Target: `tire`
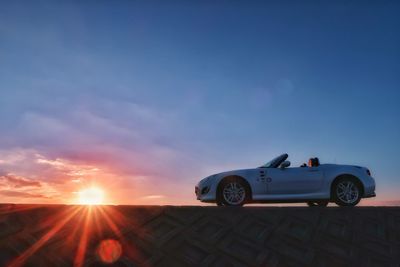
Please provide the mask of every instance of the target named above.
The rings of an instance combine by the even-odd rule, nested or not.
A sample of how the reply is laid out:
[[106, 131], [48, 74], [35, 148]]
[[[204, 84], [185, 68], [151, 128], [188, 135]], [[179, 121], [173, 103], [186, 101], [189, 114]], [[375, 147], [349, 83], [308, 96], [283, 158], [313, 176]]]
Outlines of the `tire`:
[[218, 197], [217, 206], [242, 206], [246, 203], [249, 198], [250, 193], [247, 185], [242, 179], [236, 178], [229, 178], [231, 179], [224, 180], [220, 186], [218, 192]]
[[322, 207], [326, 207], [329, 203], [330, 202], [326, 200], [323, 200], [319, 201], [314, 201], [310, 202], [312, 201], [307, 202], [307, 204], [309, 207], [313, 207], [317, 206]]
[[341, 206], [347, 206], [347, 207], [356, 205], [360, 202], [361, 198], [362, 191], [361, 187], [359, 183], [356, 179], [350, 177], [346, 177], [339, 180], [334, 184], [332, 193], [334, 202], [338, 205]]

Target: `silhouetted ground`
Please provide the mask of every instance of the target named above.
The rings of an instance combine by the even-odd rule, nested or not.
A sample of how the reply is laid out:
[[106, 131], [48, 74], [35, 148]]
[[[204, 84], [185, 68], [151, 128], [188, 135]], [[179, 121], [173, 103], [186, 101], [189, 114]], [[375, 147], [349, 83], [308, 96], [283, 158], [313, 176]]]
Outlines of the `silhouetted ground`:
[[152, 206], [95, 206], [91, 207], [55, 205], [0, 205], [0, 266], [172, 266], [369, 266], [400, 266], [400, 208], [395, 207], [321, 208], [295, 207], [250, 207], [240, 208]]

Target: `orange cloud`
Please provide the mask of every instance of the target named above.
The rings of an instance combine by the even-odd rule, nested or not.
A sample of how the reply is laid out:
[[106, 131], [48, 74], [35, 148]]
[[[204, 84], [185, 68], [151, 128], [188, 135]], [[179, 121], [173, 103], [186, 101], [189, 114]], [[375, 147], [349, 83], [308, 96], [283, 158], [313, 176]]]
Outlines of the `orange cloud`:
[[0, 180], [2, 180], [4, 185], [5, 184], [8, 185], [12, 187], [18, 188], [25, 187], [41, 187], [41, 183], [39, 181], [28, 179], [22, 177], [16, 176], [12, 174], [8, 174], [6, 175], [0, 176]]
[[0, 190], [0, 195], [1, 195], [9, 197], [27, 198], [50, 198], [46, 196], [41, 194], [35, 194], [26, 192], [22, 192], [9, 190]]

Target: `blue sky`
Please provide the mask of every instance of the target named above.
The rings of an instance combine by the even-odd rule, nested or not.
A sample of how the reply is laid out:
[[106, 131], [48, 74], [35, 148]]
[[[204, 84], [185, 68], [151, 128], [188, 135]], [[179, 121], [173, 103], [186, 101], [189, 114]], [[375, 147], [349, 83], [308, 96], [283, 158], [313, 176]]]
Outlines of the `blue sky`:
[[[231, 169], [258, 166], [278, 154], [288, 152], [294, 165], [299, 165], [312, 156], [319, 156], [322, 162], [367, 165], [377, 180], [379, 200], [396, 200], [400, 184], [398, 169], [400, 142], [400, 5], [394, 1], [343, 2], [311, 1], [300, 3], [293, 1], [248, 2], [224, 1], [217, 3], [194, 1], [85, 1], [44, 1], [30, 2], [11, 1], [2, 3], [0, 10], [0, 148], [0, 171], [3, 176], [0, 200], [16, 202], [64, 202], [72, 197], [79, 183], [98, 183], [120, 194], [108, 196], [115, 203], [164, 203], [181, 204], [194, 203], [193, 187], [196, 181], [211, 173]], [[3, 177], [13, 177], [26, 182], [37, 181], [42, 185], [34, 188], [16, 187], [12, 179]], [[101, 169], [102, 176], [89, 172], [95, 168]], [[90, 173], [86, 175], [74, 173], [82, 169]]]

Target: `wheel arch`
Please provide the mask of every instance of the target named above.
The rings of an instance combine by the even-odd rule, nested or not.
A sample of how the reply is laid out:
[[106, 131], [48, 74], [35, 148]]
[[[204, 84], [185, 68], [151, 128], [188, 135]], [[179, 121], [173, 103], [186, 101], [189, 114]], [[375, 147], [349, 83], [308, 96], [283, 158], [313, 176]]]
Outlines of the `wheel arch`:
[[333, 196], [333, 191], [334, 187], [341, 179], [345, 178], [349, 178], [356, 182], [360, 187], [361, 191], [361, 196], [365, 195], [364, 194], [364, 185], [360, 179], [356, 176], [351, 174], [341, 174], [337, 176], [336, 177], [331, 183], [330, 188], [330, 197], [332, 200]]
[[243, 177], [239, 175], [230, 175], [223, 177], [218, 183], [216, 191], [216, 200], [217, 198], [217, 201], [220, 196], [221, 188], [223, 183], [231, 179], [238, 179], [242, 181], [245, 185], [249, 193], [249, 196], [247, 197], [247, 201], [251, 201], [252, 199], [252, 189], [248, 181]]

